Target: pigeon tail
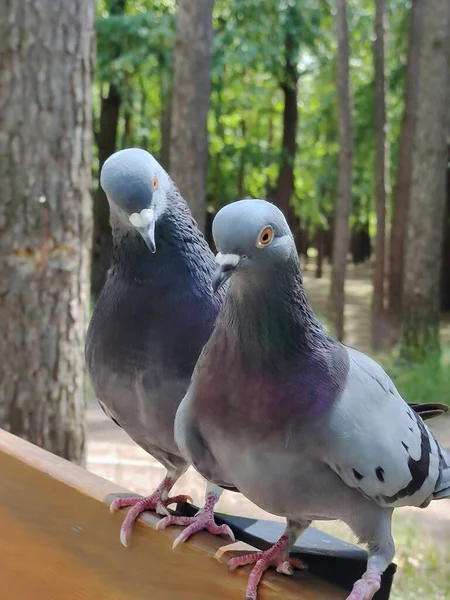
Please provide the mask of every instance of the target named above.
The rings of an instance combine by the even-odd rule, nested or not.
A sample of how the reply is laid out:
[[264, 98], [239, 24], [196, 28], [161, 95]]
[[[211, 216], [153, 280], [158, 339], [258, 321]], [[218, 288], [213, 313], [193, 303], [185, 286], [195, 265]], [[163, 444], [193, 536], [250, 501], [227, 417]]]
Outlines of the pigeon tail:
[[441, 473], [434, 492], [433, 495], [433, 499], [439, 499], [450, 498], [450, 467], [444, 469]]

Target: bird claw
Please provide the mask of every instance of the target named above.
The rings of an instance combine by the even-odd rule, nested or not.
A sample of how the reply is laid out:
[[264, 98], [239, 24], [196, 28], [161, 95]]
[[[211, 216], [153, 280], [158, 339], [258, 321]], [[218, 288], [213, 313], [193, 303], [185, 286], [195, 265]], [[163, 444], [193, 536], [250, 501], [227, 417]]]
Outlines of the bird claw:
[[256, 600], [258, 587], [261, 579], [265, 571], [270, 567], [275, 567], [278, 572], [287, 575], [292, 575], [295, 567], [305, 568], [303, 563], [297, 559], [290, 559], [286, 557], [287, 552], [288, 536], [284, 534], [277, 543], [267, 550], [263, 552], [257, 552], [233, 558], [228, 561], [228, 566], [231, 572], [238, 567], [251, 564], [255, 565], [249, 577], [246, 592], [246, 600]]
[[159, 514], [163, 514], [167, 517], [171, 515], [166, 507], [171, 504], [176, 504], [192, 500], [190, 496], [184, 495], [180, 495], [173, 497], [163, 498], [163, 492], [158, 490], [148, 497], [125, 497], [119, 498], [113, 501], [110, 506], [110, 512], [114, 514], [119, 508], [131, 507], [123, 521], [120, 533], [120, 540], [123, 546], [127, 547], [129, 538], [135, 521], [142, 513], [148, 510], [152, 510]]
[[377, 591], [380, 589], [381, 579], [379, 575], [365, 573], [360, 580], [356, 581], [350, 594], [347, 598], [347, 600], [372, 600]]
[[234, 543], [235, 537], [231, 529], [228, 525], [223, 525], [219, 526], [215, 523], [213, 511], [208, 509], [205, 510], [201, 509], [195, 517], [169, 516], [161, 519], [156, 526], [158, 530], [165, 529], [167, 526], [174, 525], [184, 526], [185, 528], [174, 541], [172, 548], [175, 549], [181, 543], [185, 543], [193, 534], [205, 529], [214, 535], [219, 535], [223, 534], [229, 536]]
[[276, 567], [276, 571], [282, 574], [289, 575], [287, 576], [292, 576], [294, 572], [294, 569], [292, 565], [289, 561], [284, 561], [284, 562], [280, 564]]

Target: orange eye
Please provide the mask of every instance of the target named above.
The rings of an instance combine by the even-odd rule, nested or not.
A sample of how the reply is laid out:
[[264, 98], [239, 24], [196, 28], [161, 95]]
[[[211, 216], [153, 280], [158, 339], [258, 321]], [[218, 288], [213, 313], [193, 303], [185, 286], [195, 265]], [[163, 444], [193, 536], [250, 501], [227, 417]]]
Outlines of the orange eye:
[[261, 232], [258, 237], [258, 240], [256, 245], [261, 248], [266, 246], [272, 241], [273, 237], [273, 231], [272, 227], [268, 226], [267, 225]]
[[154, 176], [153, 179], [153, 188], [154, 190], [157, 189], [158, 185], [158, 180], [156, 176]]

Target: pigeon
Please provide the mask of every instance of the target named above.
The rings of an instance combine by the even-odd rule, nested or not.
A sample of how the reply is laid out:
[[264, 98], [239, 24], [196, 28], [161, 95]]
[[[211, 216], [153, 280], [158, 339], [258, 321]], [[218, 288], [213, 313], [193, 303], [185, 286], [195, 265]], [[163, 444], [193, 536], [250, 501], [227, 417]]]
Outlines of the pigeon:
[[450, 469], [441, 447], [418, 414], [407, 405], [382, 367], [369, 357], [336, 341], [317, 319], [306, 296], [293, 237], [282, 211], [265, 200], [242, 200], [223, 207], [213, 220], [213, 237], [218, 251], [213, 286], [217, 291], [227, 282], [228, 289], [213, 331], [198, 360], [188, 390], [176, 413], [175, 438], [183, 456], [211, 483], [234, 487], [264, 510], [288, 519], [286, 529], [279, 541], [267, 551], [233, 559], [229, 563], [232, 569], [244, 564], [255, 564], [247, 585], [246, 600], [256, 600], [258, 583], [269, 565], [288, 575], [292, 570], [288, 552], [296, 539], [314, 520], [343, 520], [369, 549], [366, 573], [355, 583], [347, 600], [371, 600], [380, 587], [381, 576], [395, 555], [391, 524], [393, 509], [403, 506], [427, 507], [431, 500], [450, 497]]
[[[187, 390], [196, 361], [212, 330], [221, 302], [221, 297], [214, 294], [210, 286], [215, 267], [214, 256], [193, 219], [187, 205], [169, 176], [152, 155], [141, 149], [133, 148], [117, 152], [104, 163], [100, 180], [109, 202], [113, 240], [112, 264], [88, 328], [85, 351], [87, 368], [98, 400], [105, 413], [141, 447], [163, 464], [168, 472], [154, 493], [145, 498], [121, 498], [112, 503], [111, 510], [131, 506], [122, 526], [120, 540], [126, 546], [135, 520], [143, 510], [154, 510], [161, 515], [169, 515], [168, 504], [187, 501], [187, 496], [168, 497], [174, 484], [188, 468], [175, 443], [173, 429], [176, 410]], [[235, 540], [230, 528], [214, 524], [213, 508], [223, 490], [208, 484], [204, 509], [194, 518], [169, 516], [158, 523], [159, 529], [172, 524], [189, 525], [173, 545], [185, 540], [194, 532], [204, 528], [216, 534], [225, 533]]]
[[[223, 292], [217, 296], [212, 293], [211, 282], [215, 267], [214, 256], [195, 223], [186, 204], [168, 175], [150, 153], [134, 148], [117, 152], [106, 161], [101, 172], [101, 183], [109, 200], [113, 233], [113, 249], [112, 264], [104, 287], [98, 300], [87, 332], [86, 349], [87, 368], [99, 403], [105, 413], [137, 443], [165, 466], [168, 472], [155, 492], [146, 498], [120, 498], [111, 504], [111, 510], [131, 506], [123, 524], [120, 538], [123, 544], [127, 545], [134, 521], [145, 510], [154, 510], [161, 515], [168, 515], [167, 505], [188, 500], [187, 496], [181, 495], [169, 498], [169, 491], [189, 466], [181, 456], [173, 436], [173, 424], [176, 410], [186, 391], [197, 359], [211, 332], [222, 301]], [[186, 540], [203, 527], [216, 534], [225, 533], [234, 539], [230, 528], [215, 525], [213, 518], [214, 507], [223, 489], [207, 485], [204, 509], [194, 518], [168, 516], [157, 524], [160, 529], [172, 525], [188, 526], [175, 541], [174, 546]], [[419, 405], [416, 410], [428, 410], [432, 417], [440, 410], [438, 406]]]

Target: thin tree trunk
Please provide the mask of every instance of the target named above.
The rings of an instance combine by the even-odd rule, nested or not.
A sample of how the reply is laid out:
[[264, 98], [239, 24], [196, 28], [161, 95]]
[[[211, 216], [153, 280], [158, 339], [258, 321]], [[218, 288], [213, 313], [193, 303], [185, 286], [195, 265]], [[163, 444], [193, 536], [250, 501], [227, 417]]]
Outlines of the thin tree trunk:
[[[290, 201], [294, 191], [294, 166], [297, 147], [296, 139], [298, 119], [297, 96], [298, 77], [297, 60], [300, 39], [292, 24], [296, 18], [294, 13], [288, 25], [285, 37], [285, 62], [284, 79], [281, 86], [284, 96], [283, 127], [283, 132], [281, 154], [281, 161], [275, 193], [275, 203], [288, 219], [291, 225], [295, 225], [292, 218], [293, 214], [290, 210]], [[287, 10], [296, 11], [295, 7]]]
[[[110, 263], [112, 248], [112, 241], [109, 217], [109, 205], [102, 189], [99, 185], [94, 194], [93, 204], [94, 208], [94, 222], [92, 248], [91, 281], [91, 296], [96, 300], [104, 284]], [[117, 134], [120, 110], [122, 99], [118, 87], [111, 83], [107, 94], [101, 98], [101, 107], [99, 127], [95, 137], [98, 149], [99, 175], [105, 161], [117, 150]], [[107, 4], [110, 15], [119, 15], [125, 13], [126, 0], [109, 0]], [[113, 45], [112, 55], [118, 57], [120, 53], [119, 45]]]
[[415, 117], [417, 109], [417, 98], [419, 75], [419, 58], [422, 33], [422, 16], [424, 4], [423, 0], [412, 0], [410, 15], [408, 50], [404, 95], [404, 109], [401, 130], [397, 171], [393, 197], [394, 198], [393, 207], [388, 275], [388, 306], [393, 318], [393, 322], [398, 322], [402, 305], [406, 228], [412, 172], [412, 153], [414, 133]]
[[[446, 209], [444, 221], [444, 238], [442, 252], [441, 285], [441, 309], [445, 311], [450, 311], [450, 166], [447, 170], [446, 201]], [[448, 164], [450, 165], [450, 144], [448, 147]]]
[[160, 57], [160, 100], [161, 104], [160, 125], [160, 134], [161, 138], [160, 145], [160, 162], [165, 169], [169, 172], [170, 166], [170, 147], [171, 125], [172, 102], [171, 77], [171, 70], [162, 57]]
[[[274, 196], [275, 190], [273, 186], [269, 175], [267, 174], [265, 184], [265, 196], [266, 200], [270, 202], [274, 202]], [[270, 114], [268, 124], [268, 135], [267, 140], [269, 148], [272, 148], [274, 135], [274, 123], [273, 125], [274, 117]]]
[[369, 233], [369, 225], [366, 221], [366, 223], [359, 224], [359, 228], [355, 232], [354, 228], [351, 232], [351, 237], [350, 246], [353, 262], [355, 265], [363, 263], [371, 256], [371, 241]]
[[133, 146], [133, 115], [131, 111], [127, 110], [124, 115], [124, 129], [122, 143], [122, 148], [129, 148]]
[[208, 139], [207, 122], [210, 98], [210, 83], [212, 59], [212, 42], [213, 38], [212, 15], [214, 0], [177, 0], [178, 7], [176, 41], [174, 59], [174, 74], [172, 98], [172, 116], [170, 154], [170, 164], [171, 174], [181, 193], [188, 203], [201, 231], [205, 226], [207, 170], [208, 156]]
[[316, 234], [316, 242], [317, 256], [315, 277], [319, 279], [323, 277], [323, 267], [324, 245], [324, 229], [320, 228]]
[[[244, 143], [241, 150], [238, 171], [238, 182], [237, 186], [238, 194], [238, 198], [240, 199], [244, 198], [245, 190], [245, 179], [246, 157], [246, 147]], [[243, 141], [245, 142], [246, 137], [247, 133], [247, 127], [246, 123], [244, 119], [241, 119], [241, 132]]]
[[[112, 241], [109, 217], [109, 205], [102, 189], [99, 185], [94, 193], [93, 213], [94, 217], [91, 276], [91, 294], [95, 301], [99, 295], [104, 284], [110, 263], [112, 248]], [[104, 163], [116, 150], [116, 143], [121, 97], [116, 85], [110, 84], [108, 95], [102, 98], [101, 103], [100, 124], [98, 133], [96, 137], [98, 149], [99, 174]]]
[[342, 341], [344, 334], [344, 316], [345, 294], [344, 290], [346, 274], [347, 259], [350, 237], [350, 231], [349, 220], [351, 208], [352, 178], [352, 162], [353, 150], [351, 104], [349, 73], [349, 38], [346, 5], [345, 0], [336, 0], [336, 14], [335, 18], [337, 41], [337, 63], [336, 78], [339, 130], [339, 166], [337, 199], [335, 209], [332, 260], [333, 261], [329, 303], [331, 321], [338, 339]]
[[91, 179], [91, 93], [94, 47], [94, 3], [90, 0], [74, 3], [67, 0], [54, 0], [51, 11], [44, 0], [15, 0], [2, 5], [0, 19], [0, 173], [0, 221], [2, 225], [0, 276], [0, 426], [54, 453], [77, 462], [82, 462], [85, 435], [84, 338], [88, 315], [90, 250], [92, 209], [90, 193]]
[[385, 322], [385, 261], [386, 213], [386, 115], [385, 92], [385, 31], [386, 9], [385, 0], [376, 0], [374, 56], [375, 90], [374, 102], [375, 108], [374, 122], [375, 128], [375, 196], [377, 225], [375, 243], [375, 261], [372, 280], [373, 286], [372, 313], [372, 346], [373, 350], [379, 350], [386, 345], [387, 340]]
[[439, 353], [440, 280], [443, 227], [445, 210], [445, 186], [447, 170], [447, 136], [449, 128], [450, 65], [450, 3], [446, 0], [428, 0], [423, 9], [423, 33], [420, 55], [417, 109], [412, 162], [413, 167], [408, 215], [403, 295], [404, 299], [402, 326], [401, 355], [411, 361], [421, 361]]

